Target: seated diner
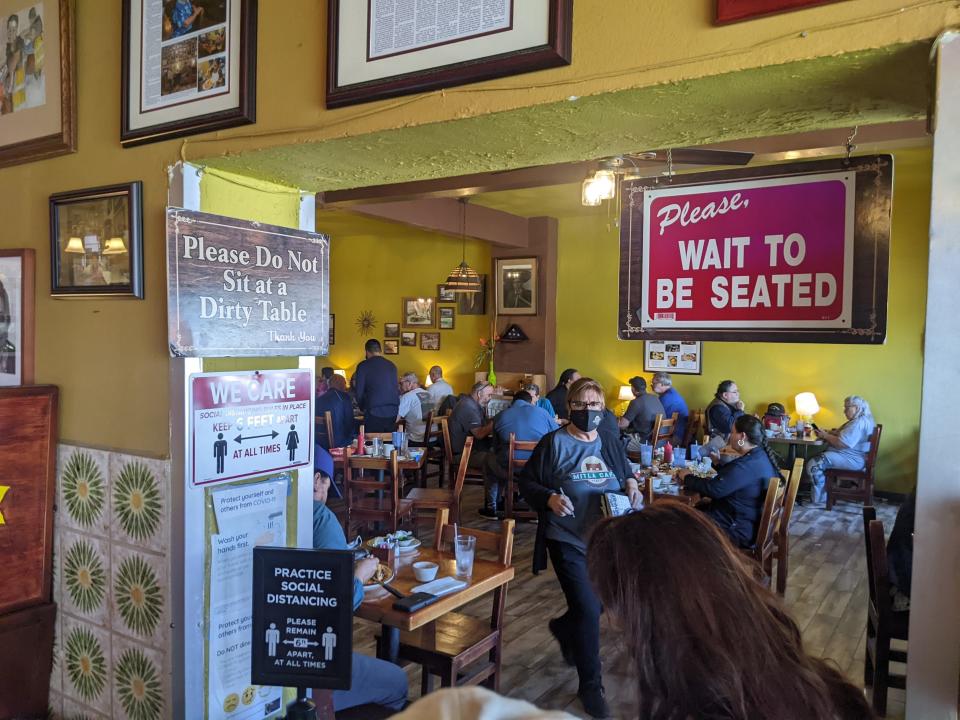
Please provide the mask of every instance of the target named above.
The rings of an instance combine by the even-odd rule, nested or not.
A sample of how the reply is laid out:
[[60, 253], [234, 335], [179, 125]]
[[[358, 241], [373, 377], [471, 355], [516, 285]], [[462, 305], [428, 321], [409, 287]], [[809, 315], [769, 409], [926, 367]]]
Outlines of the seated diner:
[[844, 415], [847, 420], [841, 427], [826, 431], [815, 429], [816, 436], [829, 445], [829, 449], [809, 462], [807, 466], [813, 489], [813, 503], [819, 506], [826, 503], [826, 479], [824, 471], [829, 468], [852, 470], [864, 470], [867, 455], [870, 449], [870, 438], [876, 425], [868, 402], [862, 397], [854, 395], [844, 399]]

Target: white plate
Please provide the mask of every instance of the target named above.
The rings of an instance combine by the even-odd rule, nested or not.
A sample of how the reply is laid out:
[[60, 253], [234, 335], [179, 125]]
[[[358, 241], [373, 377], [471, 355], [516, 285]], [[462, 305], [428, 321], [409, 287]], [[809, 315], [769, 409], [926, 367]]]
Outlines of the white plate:
[[[408, 545], [398, 545], [399, 550], [401, 555], [411, 553], [417, 550], [423, 543], [417, 538], [413, 538], [414, 542]], [[373, 538], [367, 542], [367, 546], [371, 548], [375, 547], [377, 541], [383, 539], [382, 535], [377, 537]]]

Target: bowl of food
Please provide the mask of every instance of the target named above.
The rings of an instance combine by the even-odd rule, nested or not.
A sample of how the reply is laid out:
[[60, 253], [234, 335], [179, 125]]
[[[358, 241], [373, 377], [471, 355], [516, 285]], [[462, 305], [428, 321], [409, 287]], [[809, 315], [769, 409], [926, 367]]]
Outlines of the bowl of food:
[[380, 562], [373, 576], [364, 583], [364, 592], [369, 591], [380, 587], [381, 584], [386, 583], [393, 579], [395, 573], [392, 568]]
[[375, 537], [368, 541], [370, 548], [395, 546], [400, 553], [403, 554], [414, 552], [421, 545], [421, 541], [414, 536], [411, 532], [401, 530], [394, 533], [388, 533], [387, 535]]
[[412, 565], [415, 578], [421, 582], [428, 582], [434, 580], [437, 574], [439, 567], [437, 563], [425, 561], [419, 561], [421, 562], [416, 562]]

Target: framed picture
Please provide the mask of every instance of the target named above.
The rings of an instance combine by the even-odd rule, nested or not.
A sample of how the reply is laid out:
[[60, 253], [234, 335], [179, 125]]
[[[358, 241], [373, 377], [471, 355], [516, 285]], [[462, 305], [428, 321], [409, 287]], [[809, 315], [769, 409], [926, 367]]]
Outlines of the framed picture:
[[438, 310], [438, 328], [446, 330], [454, 329], [455, 325], [455, 309], [451, 307], [440, 307]]
[[469, 83], [571, 64], [573, 0], [501, 0], [497, 2], [473, 3], [428, 2], [425, 8], [417, 8], [409, 2], [395, 5], [394, 0], [330, 0], [328, 4], [328, 48], [326, 106], [332, 108]]
[[453, 303], [457, 302], [457, 294], [452, 290], [448, 288], [446, 284], [437, 284], [437, 299], [438, 303]]
[[400, 338], [400, 323], [384, 323], [384, 338]]
[[257, 22], [257, 0], [122, 0], [121, 144], [126, 147], [237, 126], [255, 122]]
[[422, 332], [420, 335], [420, 350], [438, 351], [440, 348], [440, 332]]
[[717, 0], [715, 24], [723, 24], [820, 5], [839, 1], [837, 0]]
[[329, 314], [329, 329], [328, 346], [333, 346], [335, 343], [335, 314]]
[[700, 341], [671, 341], [662, 342], [654, 341], [644, 341], [644, 361], [643, 368], [645, 372], [652, 372], [663, 371], [681, 374], [702, 374], [702, 345]]
[[417, 332], [413, 332], [403, 331], [401, 334], [401, 346], [408, 347], [416, 347]]
[[406, 297], [402, 299], [402, 320], [403, 327], [434, 327], [436, 323], [435, 316], [435, 306], [433, 298], [411, 297]]
[[398, 340], [392, 339], [384, 339], [383, 344], [383, 350], [385, 355], [395, 355], [399, 354], [399, 344]]
[[460, 315], [482, 315], [486, 314], [485, 308], [486, 302], [487, 275], [480, 275], [482, 291], [474, 293], [457, 293], [457, 310]]
[[536, 315], [538, 303], [538, 258], [532, 258], [500, 258], [496, 260], [496, 272], [497, 284], [496, 291], [497, 315]]
[[25, 385], [34, 383], [34, 320], [35, 254], [33, 249], [0, 250], [0, 386]]
[[33, 2], [29, 0], [0, 0], [0, 20], [3, 24], [2, 34], [5, 50], [0, 72], [0, 167], [34, 161], [76, 151], [77, 133], [76, 83], [72, 0], [56, 0], [45, 2]]
[[55, 296], [77, 296], [128, 295], [142, 299], [144, 295], [142, 258], [142, 182], [131, 183], [80, 190], [51, 195], [49, 201], [51, 257], [51, 294]]

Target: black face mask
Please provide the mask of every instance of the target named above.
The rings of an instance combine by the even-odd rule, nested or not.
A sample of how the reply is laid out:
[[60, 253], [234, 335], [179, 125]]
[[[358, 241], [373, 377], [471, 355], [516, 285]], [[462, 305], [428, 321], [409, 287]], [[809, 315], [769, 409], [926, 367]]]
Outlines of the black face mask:
[[597, 429], [601, 421], [603, 414], [603, 410], [595, 410], [584, 409], [580, 410], [572, 410], [569, 414], [569, 418], [572, 424], [580, 430], [586, 432]]

